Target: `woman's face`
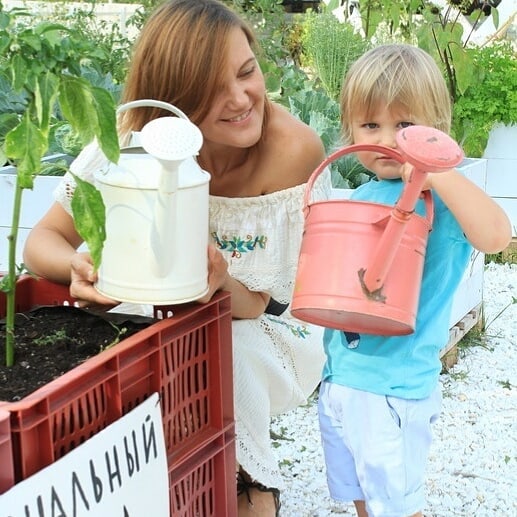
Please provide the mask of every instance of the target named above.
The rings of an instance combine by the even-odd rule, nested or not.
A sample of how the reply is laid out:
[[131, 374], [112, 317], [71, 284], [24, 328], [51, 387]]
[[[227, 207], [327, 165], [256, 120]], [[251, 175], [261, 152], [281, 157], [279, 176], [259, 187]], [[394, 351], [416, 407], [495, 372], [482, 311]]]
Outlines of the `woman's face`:
[[211, 109], [199, 126], [203, 134], [205, 142], [210, 142], [218, 144], [241, 148], [246, 148], [255, 145], [261, 137], [263, 124], [264, 113], [265, 81], [254, 54], [251, 49], [244, 33], [240, 28], [234, 28], [229, 36], [227, 63], [223, 78], [225, 87], [213, 100]]
[[[397, 132], [401, 129], [413, 125], [420, 123], [402, 110], [390, 110], [384, 105], [377, 108], [374, 113], [367, 116], [360, 114], [353, 116], [351, 121], [353, 144], [371, 144], [382, 145], [390, 148], [397, 149], [397, 145], [395, 137]], [[381, 152], [365, 151], [357, 152], [357, 157], [365, 167], [376, 174], [379, 178], [388, 179], [400, 178], [402, 165], [397, 161], [388, 157]]]

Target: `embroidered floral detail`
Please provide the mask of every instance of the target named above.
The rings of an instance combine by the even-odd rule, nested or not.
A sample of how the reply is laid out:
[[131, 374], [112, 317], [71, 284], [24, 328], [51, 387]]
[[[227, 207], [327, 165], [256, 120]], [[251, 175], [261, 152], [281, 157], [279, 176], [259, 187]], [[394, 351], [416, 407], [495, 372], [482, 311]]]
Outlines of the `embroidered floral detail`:
[[220, 250], [228, 251], [232, 253], [232, 257], [240, 258], [242, 254], [254, 250], [258, 246], [263, 249], [266, 249], [267, 237], [265, 236], [258, 236], [254, 237], [248, 234], [245, 239], [235, 236], [231, 240], [224, 234], [220, 239], [216, 232], [212, 232], [212, 236]]
[[282, 320], [266, 315], [267, 319], [273, 322], [283, 325], [289, 329], [294, 336], [304, 339], [311, 334], [305, 325], [298, 325], [292, 324]]

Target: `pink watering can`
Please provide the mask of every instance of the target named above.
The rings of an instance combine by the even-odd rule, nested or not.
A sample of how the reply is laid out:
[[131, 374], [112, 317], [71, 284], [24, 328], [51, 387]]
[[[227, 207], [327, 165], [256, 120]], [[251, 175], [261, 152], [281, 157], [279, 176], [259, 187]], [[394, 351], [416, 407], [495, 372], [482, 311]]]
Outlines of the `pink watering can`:
[[[402, 335], [411, 334], [414, 330], [428, 235], [432, 227], [433, 211], [431, 191], [425, 191], [426, 218], [416, 215], [414, 211], [428, 173], [434, 173], [449, 170], [461, 162], [464, 155], [457, 143], [441, 131], [423, 126], [411, 126], [399, 131], [396, 136], [398, 150], [379, 145], [357, 144], [342, 148], [325, 159], [312, 174], [306, 186], [303, 209], [305, 224], [291, 309], [292, 316], [305, 321], [327, 327], [353, 332], [384, 335]], [[330, 163], [343, 156], [357, 151], [373, 151], [403, 163], [408, 162], [414, 167], [398, 201], [393, 207], [383, 204], [341, 199], [308, 202], [314, 182]]]

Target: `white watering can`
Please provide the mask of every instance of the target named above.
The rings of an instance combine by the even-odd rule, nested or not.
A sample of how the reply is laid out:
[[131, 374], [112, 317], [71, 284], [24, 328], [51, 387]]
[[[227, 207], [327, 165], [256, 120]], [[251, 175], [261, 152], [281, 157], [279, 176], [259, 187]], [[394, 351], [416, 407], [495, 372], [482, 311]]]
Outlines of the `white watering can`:
[[169, 110], [177, 116], [161, 117], [148, 122], [140, 132], [134, 133], [129, 147], [122, 148], [118, 164], [110, 163], [94, 175], [106, 209], [106, 235], [96, 287], [99, 292], [118, 301], [158, 305], [185, 303], [202, 297], [208, 291], [207, 274], [209, 174], [201, 169], [195, 159], [202, 145], [203, 138], [201, 132], [181, 110], [168, 103], [148, 99], [130, 102], [119, 107], [118, 113], [137, 107], [157, 107]]

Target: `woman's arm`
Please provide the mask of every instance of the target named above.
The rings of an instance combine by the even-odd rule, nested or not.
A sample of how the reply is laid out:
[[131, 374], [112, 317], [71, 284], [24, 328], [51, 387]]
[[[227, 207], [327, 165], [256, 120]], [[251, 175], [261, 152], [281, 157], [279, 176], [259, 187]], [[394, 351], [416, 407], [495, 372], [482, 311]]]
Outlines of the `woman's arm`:
[[256, 318], [263, 314], [269, 302], [270, 297], [266, 293], [251, 291], [236, 279], [232, 278], [228, 272], [228, 265], [222, 254], [211, 244], [208, 249], [208, 254], [209, 270], [208, 277], [209, 291], [202, 299], [198, 300], [201, 304], [209, 302], [215, 292], [219, 290], [229, 291], [231, 293], [232, 307], [232, 317], [236, 319], [247, 319]]
[[25, 264], [31, 272], [55, 282], [66, 284], [70, 283], [71, 275], [71, 261], [82, 241], [81, 237], [76, 232], [72, 218], [59, 203], [55, 202], [30, 232], [25, 245], [23, 256]]
[[118, 303], [99, 294], [92, 284], [98, 279], [92, 265], [89, 253], [78, 253], [77, 249], [83, 241], [76, 231], [72, 216], [56, 201], [30, 232], [25, 245], [23, 254], [24, 262], [29, 271], [37, 275], [57, 283], [70, 284], [70, 295], [78, 300], [80, 306], [100, 305], [109, 308]]

